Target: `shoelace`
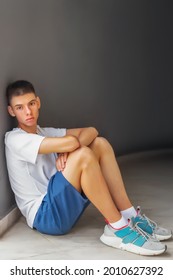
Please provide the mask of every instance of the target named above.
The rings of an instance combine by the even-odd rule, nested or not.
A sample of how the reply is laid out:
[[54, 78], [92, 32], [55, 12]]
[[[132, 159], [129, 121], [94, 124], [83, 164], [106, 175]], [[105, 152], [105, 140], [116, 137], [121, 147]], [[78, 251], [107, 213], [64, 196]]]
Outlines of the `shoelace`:
[[156, 222], [155, 222], [147, 217], [144, 213], [142, 217], [141, 215], [142, 219], [146, 219], [149, 225], [149, 227], [150, 225], [153, 230], [157, 227], [157, 226]]
[[138, 225], [140, 222], [137, 222], [136, 224], [132, 226], [133, 231], [134, 230], [139, 234], [143, 236], [146, 240], [146, 241], [153, 238], [151, 238], [151, 235], [150, 235], [140, 228]]
[[139, 216], [140, 216], [142, 220], [147, 220], [148, 223], [150, 227], [154, 230], [156, 227], [157, 229], [157, 225], [156, 222], [155, 222], [147, 217], [145, 214], [141, 214], [141, 209], [139, 205], [137, 208], [137, 212]]

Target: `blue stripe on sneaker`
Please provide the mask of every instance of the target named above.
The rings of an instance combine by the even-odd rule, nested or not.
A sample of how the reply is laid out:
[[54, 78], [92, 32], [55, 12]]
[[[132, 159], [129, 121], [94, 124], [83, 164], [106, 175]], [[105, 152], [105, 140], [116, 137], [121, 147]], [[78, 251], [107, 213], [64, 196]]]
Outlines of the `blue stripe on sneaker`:
[[130, 227], [126, 227], [126, 228], [121, 229], [114, 232], [115, 235], [120, 238], [123, 238], [128, 235], [132, 232], [132, 229]]
[[136, 216], [134, 219], [134, 223], [138, 223], [138, 225], [141, 229], [150, 234], [154, 233], [153, 232], [153, 228], [149, 225], [147, 220], [140, 218], [140, 216]]
[[143, 236], [139, 235], [139, 233], [133, 230], [129, 227], [125, 227], [127, 228], [121, 229], [119, 230], [114, 232], [114, 233], [117, 237], [122, 238], [122, 242], [125, 244], [129, 243], [133, 243], [134, 245], [142, 247], [143, 245], [146, 241], [146, 240]]
[[141, 236], [139, 236], [135, 241], [133, 244], [138, 246], [142, 247], [143, 245], [146, 241], [145, 237]]
[[122, 242], [126, 244], [129, 243], [133, 243], [133, 241], [134, 241], [138, 238], [139, 234], [135, 231], [131, 231], [131, 233], [125, 237], [124, 237]]

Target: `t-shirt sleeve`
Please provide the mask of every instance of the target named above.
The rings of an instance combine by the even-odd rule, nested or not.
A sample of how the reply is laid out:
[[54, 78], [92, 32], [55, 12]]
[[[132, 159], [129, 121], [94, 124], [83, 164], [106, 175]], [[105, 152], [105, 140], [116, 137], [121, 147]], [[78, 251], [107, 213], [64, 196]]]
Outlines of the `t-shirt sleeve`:
[[47, 137], [62, 137], [66, 135], [66, 128], [60, 128], [46, 127], [42, 128], [40, 127], [38, 128], [41, 134], [46, 136]]
[[24, 133], [16, 132], [10, 134], [5, 137], [5, 143], [7, 147], [15, 157], [16, 159], [25, 161], [29, 162], [33, 164], [36, 162], [37, 157], [39, 148], [41, 143], [45, 137], [40, 135], [29, 133]]

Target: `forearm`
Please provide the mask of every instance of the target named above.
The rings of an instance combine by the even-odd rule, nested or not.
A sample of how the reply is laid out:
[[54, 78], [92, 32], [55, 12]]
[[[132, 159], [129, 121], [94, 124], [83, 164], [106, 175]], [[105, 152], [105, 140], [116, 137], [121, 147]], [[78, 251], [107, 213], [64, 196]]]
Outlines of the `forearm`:
[[81, 146], [89, 146], [98, 135], [98, 131], [93, 127], [90, 127], [86, 128], [80, 131], [78, 138], [79, 141]]
[[70, 136], [58, 137], [45, 137], [41, 143], [39, 149], [38, 153], [41, 154], [58, 153], [71, 152], [77, 149], [80, 145], [79, 141], [76, 136], [72, 136], [68, 135]]
[[[89, 127], [87, 128], [68, 129], [67, 131], [67, 135], [76, 137], [77, 141], [78, 139], [79, 146], [89, 146], [98, 135], [98, 133], [96, 129], [92, 127]], [[66, 165], [66, 162], [68, 154], [67, 153], [63, 153], [61, 152], [56, 161], [56, 166], [58, 171], [63, 171]]]

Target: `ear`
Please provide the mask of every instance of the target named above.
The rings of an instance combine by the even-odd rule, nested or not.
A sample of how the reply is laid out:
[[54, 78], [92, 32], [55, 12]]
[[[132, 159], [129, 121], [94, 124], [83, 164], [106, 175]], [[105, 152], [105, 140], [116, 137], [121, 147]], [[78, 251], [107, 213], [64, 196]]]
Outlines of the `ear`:
[[15, 117], [15, 115], [11, 106], [8, 106], [7, 110], [8, 108], [8, 113], [13, 117]]
[[36, 101], [37, 99], [38, 108], [39, 110], [41, 106], [41, 102], [39, 97], [37, 95]]

